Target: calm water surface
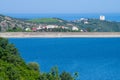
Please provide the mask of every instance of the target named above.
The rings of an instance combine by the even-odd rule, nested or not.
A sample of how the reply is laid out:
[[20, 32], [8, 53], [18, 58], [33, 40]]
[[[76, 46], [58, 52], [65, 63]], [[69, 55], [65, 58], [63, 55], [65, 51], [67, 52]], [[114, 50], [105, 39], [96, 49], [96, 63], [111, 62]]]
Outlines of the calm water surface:
[[111, 21], [116, 21], [120, 22], [120, 13], [105, 13], [107, 14], [99, 13], [89, 13], [91, 14], [87, 13], [83, 13], [85, 14], [6, 14], [6, 15], [16, 18], [24, 18], [28, 19], [41, 18], [60, 18], [66, 20], [71, 20], [69, 21], [73, 20], [77, 20], [81, 18], [94, 18], [99, 19], [100, 14], [101, 15], [104, 15], [106, 18], [106, 20]]
[[10, 42], [15, 44], [15, 45], [19, 50], [21, 54], [21, 55], [27, 63], [30, 62], [37, 62], [40, 64], [40, 68], [42, 72], [49, 72], [51, 67], [55, 66], [57, 65], [60, 71], [60, 72], [65, 70], [66, 71], [71, 72], [71, 74], [74, 72], [79, 72], [80, 77], [79, 75], [80, 80], [120, 80], [120, 38], [10, 38], [9, 40]]

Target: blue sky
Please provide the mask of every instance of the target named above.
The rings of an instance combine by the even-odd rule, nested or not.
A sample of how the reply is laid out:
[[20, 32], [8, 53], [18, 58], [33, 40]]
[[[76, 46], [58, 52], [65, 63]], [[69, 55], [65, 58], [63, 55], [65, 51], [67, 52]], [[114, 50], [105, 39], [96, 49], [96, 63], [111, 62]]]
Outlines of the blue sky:
[[120, 0], [0, 0], [0, 13], [120, 13]]

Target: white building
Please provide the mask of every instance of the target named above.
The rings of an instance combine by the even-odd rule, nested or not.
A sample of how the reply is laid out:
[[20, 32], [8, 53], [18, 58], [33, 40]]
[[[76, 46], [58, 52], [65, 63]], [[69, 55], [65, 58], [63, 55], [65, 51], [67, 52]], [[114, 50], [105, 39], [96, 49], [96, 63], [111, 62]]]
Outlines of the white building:
[[80, 31], [83, 32], [82, 28]]
[[88, 24], [89, 22], [88, 21], [84, 21], [84, 24]]
[[26, 28], [25, 31], [31, 31], [31, 29], [30, 28]]
[[105, 16], [101, 15], [100, 18], [100, 20], [105, 20]]
[[56, 25], [47, 25], [46, 27], [47, 29], [52, 28], [58, 28], [58, 26]]
[[78, 27], [74, 26], [73, 25], [72, 30], [78, 31], [79, 30]]

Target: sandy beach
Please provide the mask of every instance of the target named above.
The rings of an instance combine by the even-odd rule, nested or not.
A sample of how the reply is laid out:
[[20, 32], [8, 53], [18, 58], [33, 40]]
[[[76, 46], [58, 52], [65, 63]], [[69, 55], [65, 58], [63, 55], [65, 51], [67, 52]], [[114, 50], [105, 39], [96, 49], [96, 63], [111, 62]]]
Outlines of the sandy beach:
[[71, 38], [76, 37], [99, 37], [97, 38], [102, 37], [120, 37], [120, 32], [1, 32], [0, 35], [0, 37], [9, 38], [58, 38], [71, 37]]

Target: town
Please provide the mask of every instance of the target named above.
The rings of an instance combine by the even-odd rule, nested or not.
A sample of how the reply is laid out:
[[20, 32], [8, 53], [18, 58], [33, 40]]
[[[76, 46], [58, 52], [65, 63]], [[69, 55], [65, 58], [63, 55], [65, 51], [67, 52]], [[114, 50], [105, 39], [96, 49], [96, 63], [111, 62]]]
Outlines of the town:
[[35, 32], [67, 32], [74, 31], [72, 32], [83, 31], [81, 30], [77, 27], [76, 26], [68, 27], [55, 25], [44, 25], [46, 24], [42, 25], [42, 24], [37, 27], [35, 27], [29, 28], [30, 27], [25, 28], [25, 31], [30, 32], [30, 31]]
[[[68, 26], [60, 26], [56, 25], [58, 24], [54, 25], [40, 24], [38, 27], [38, 25], [35, 27], [30, 28], [30, 27], [25, 28], [25, 31], [30, 32], [28, 31], [39, 32], [86, 32], [88, 31], [84, 29], [80, 29], [80, 27], [78, 26], [76, 26], [70, 23], [65, 24]], [[81, 18], [78, 20], [72, 21], [75, 22], [83, 22], [83, 24], [89, 24], [89, 22], [87, 18]], [[105, 20], [105, 16], [101, 15], [100, 18], [101, 21], [104, 21]], [[61, 20], [61, 22], [62, 22], [62, 21]]]

